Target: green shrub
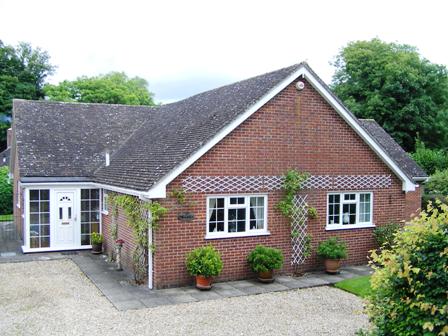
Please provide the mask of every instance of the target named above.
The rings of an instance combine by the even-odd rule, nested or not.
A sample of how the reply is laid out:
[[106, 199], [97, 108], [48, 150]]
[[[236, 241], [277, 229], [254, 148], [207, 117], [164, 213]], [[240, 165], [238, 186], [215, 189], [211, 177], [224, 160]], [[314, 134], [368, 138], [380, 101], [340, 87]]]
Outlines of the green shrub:
[[8, 167], [0, 167], [0, 215], [11, 214], [13, 211], [13, 187], [12, 182], [9, 178], [9, 171]]
[[101, 244], [103, 241], [103, 235], [99, 233], [93, 232], [91, 235], [91, 243], [95, 245]]
[[439, 194], [443, 195], [448, 196], [448, 169], [438, 171], [431, 175], [429, 180], [425, 185], [425, 192], [429, 194]]
[[283, 256], [281, 250], [264, 246], [262, 245], [257, 245], [249, 254], [247, 257], [247, 260], [251, 268], [255, 272], [266, 272], [271, 270], [280, 269], [283, 264]]
[[383, 250], [379, 255], [374, 251], [371, 256], [375, 271], [371, 279], [372, 293], [369, 297], [369, 303], [367, 311], [374, 327], [372, 334], [377, 335], [399, 335], [403, 336], [426, 335], [448, 335], [448, 205], [439, 203], [440, 210], [430, 207], [416, 218], [407, 226], [396, 234], [393, 248], [389, 250]]
[[420, 141], [416, 141], [416, 152], [411, 155], [414, 160], [425, 170], [427, 174], [432, 175], [438, 170], [442, 170], [448, 168], [448, 153], [442, 150], [430, 149], [425, 147], [425, 145]]
[[392, 247], [394, 240], [394, 235], [399, 231], [401, 227], [400, 224], [396, 223], [388, 223], [388, 224], [381, 226], [377, 227], [373, 230], [373, 234], [378, 246], [384, 248], [389, 249]]
[[346, 243], [341, 240], [337, 237], [333, 237], [319, 243], [317, 251], [318, 256], [327, 259], [343, 259], [347, 257], [347, 252]]
[[207, 277], [215, 276], [219, 275], [222, 270], [223, 265], [220, 254], [211, 244], [206, 246], [197, 248], [188, 253], [186, 263], [187, 270], [190, 275], [201, 275]]

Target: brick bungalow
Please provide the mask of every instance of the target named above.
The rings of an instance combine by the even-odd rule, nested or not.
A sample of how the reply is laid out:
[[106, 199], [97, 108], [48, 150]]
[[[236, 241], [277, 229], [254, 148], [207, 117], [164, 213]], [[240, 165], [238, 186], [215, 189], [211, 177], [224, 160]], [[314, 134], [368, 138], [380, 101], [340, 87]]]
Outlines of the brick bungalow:
[[[349, 255], [346, 264], [364, 264], [369, 250], [375, 247], [372, 232], [373, 228], [391, 222], [407, 221], [420, 208], [421, 184], [428, 176], [374, 120], [358, 120], [332, 93], [306, 63], [296, 65], [205, 92], [175, 103], [153, 107], [15, 100], [13, 110], [13, 132], [11, 162], [14, 178], [15, 213], [18, 227], [23, 236], [24, 253], [91, 248], [90, 236], [92, 232], [102, 232], [105, 237], [105, 250], [113, 248], [111, 233], [111, 216], [107, 203], [108, 192], [133, 195], [146, 202], [157, 201], [170, 210], [160, 223], [160, 228], [149, 233], [157, 252], [149, 251], [148, 283], [150, 287], [166, 287], [192, 282], [184, 267], [185, 253], [196, 247], [211, 243], [222, 253], [224, 268], [219, 280], [239, 279], [252, 276], [245, 259], [248, 252], [259, 243], [282, 249], [286, 261], [281, 272], [304, 271], [321, 267], [315, 252], [319, 242], [331, 236], [339, 236], [348, 243]], [[305, 233], [311, 234], [312, 256], [304, 259], [302, 242], [291, 239], [291, 228], [287, 219], [275, 208], [282, 195], [282, 175], [291, 168], [310, 173], [309, 177], [296, 202], [306, 202], [317, 209], [318, 217], [307, 221]], [[125, 240], [123, 253], [125, 266], [131, 268], [131, 256], [135, 246], [132, 232], [121, 209], [118, 216], [118, 237]], [[185, 191], [188, 205], [180, 205], [171, 193], [174, 189]]]

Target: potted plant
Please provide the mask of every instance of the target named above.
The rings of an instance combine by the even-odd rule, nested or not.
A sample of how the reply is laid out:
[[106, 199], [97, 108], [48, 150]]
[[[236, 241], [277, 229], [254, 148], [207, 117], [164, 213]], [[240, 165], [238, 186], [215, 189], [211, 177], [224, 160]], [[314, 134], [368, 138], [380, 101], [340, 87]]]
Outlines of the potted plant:
[[338, 274], [341, 263], [341, 259], [347, 258], [347, 252], [346, 243], [342, 241], [337, 237], [332, 237], [320, 243], [318, 247], [317, 252], [318, 256], [324, 259], [325, 268], [327, 273], [332, 274]]
[[282, 268], [283, 262], [283, 257], [282, 252], [278, 249], [268, 247], [261, 245], [257, 245], [249, 254], [247, 257], [247, 260], [251, 268], [254, 272], [258, 273], [258, 280], [263, 283], [270, 283], [274, 281], [273, 274], [273, 270]]
[[222, 270], [223, 265], [220, 254], [212, 245], [206, 245], [208, 246], [199, 247], [189, 252], [186, 259], [186, 267], [189, 274], [196, 277], [196, 288], [203, 290], [209, 290], [212, 286], [212, 277], [219, 275]]
[[101, 254], [102, 252], [103, 235], [99, 233], [94, 232], [91, 234], [92, 252], [94, 254]]

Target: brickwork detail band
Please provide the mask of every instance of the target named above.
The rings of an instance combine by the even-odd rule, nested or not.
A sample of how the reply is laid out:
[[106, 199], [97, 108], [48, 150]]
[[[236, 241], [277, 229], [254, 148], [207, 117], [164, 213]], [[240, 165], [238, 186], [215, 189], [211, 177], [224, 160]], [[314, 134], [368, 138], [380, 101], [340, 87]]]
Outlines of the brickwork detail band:
[[[265, 176], [188, 176], [182, 182], [183, 189], [187, 192], [201, 192], [205, 193], [226, 192], [272, 191], [281, 189], [283, 182], [283, 176], [271, 176], [267, 175]], [[303, 184], [303, 189], [349, 190], [362, 189], [381, 189], [390, 188], [392, 180], [390, 175], [313, 175]]]

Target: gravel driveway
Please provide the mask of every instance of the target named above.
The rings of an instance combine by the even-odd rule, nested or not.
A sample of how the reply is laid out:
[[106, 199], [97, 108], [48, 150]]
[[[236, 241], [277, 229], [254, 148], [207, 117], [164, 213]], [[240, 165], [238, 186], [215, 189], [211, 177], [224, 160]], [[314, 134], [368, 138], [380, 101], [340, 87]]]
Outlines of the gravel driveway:
[[322, 287], [233, 298], [122, 312], [118, 312], [71, 260], [55, 260], [0, 264], [0, 335], [110, 335], [303, 335], [353, 335], [359, 328], [367, 326], [367, 318], [362, 312], [362, 301], [357, 297], [334, 288]]

